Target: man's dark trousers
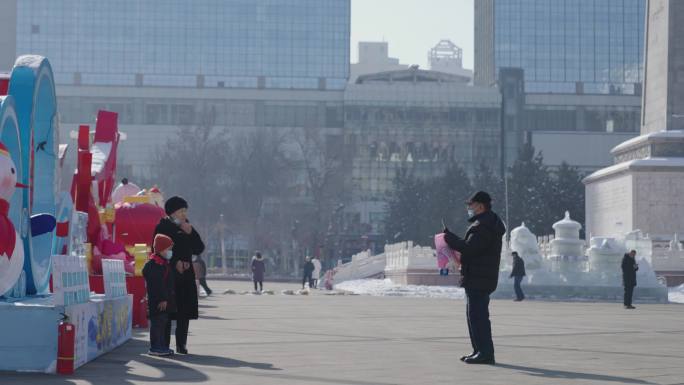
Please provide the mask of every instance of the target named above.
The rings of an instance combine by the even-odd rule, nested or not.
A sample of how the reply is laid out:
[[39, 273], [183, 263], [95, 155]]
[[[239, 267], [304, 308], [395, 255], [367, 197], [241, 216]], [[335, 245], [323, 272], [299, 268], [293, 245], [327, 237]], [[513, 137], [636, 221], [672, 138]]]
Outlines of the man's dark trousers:
[[632, 302], [633, 296], [634, 286], [629, 285], [624, 287], [624, 305], [627, 306], [632, 306]]
[[523, 278], [523, 276], [515, 276], [514, 279], [514, 286], [516, 297], [519, 301], [520, 300], [524, 299], [524, 294], [521, 288], [521, 282]]
[[475, 352], [479, 352], [482, 356], [489, 357], [494, 357], [494, 348], [492, 339], [491, 326], [488, 308], [490, 300], [489, 292], [480, 290], [466, 289], [467, 305], [467, 317], [471, 343]]

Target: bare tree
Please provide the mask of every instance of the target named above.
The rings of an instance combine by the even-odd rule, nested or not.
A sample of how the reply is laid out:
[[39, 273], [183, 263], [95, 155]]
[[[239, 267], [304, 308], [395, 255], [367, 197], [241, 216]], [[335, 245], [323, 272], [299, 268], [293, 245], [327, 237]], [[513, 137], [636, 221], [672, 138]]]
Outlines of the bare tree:
[[158, 147], [156, 155], [156, 176], [159, 185], [167, 198], [173, 195], [180, 195], [187, 199], [191, 207], [191, 215], [195, 226], [206, 232], [215, 225], [219, 217], [226, 185], [225, 171], [228, 163], [229, 145], [228, 135], [225, 131], [214, 126], [214, 114], [212, 110], [205, 109], [197, 126], [179, 129], [176, 134], [168, 139], [165, 145]]
[[308, 249], [315, 249], [324, 244], [327, 233], [332, 230], [332, 217], [334, 213], [339, 213], [340, 207], [344, 207], [345, 196], [344, 191], [343, 161], [344, 147], [340, 135], [333, 135], [317, 128], [300, 128], [292, 131], [292, 138], [298, 149], [300, 165], [305, 177], [307, 197], [311, 199], [312, 211], [309, 216], [303, 213], [303, 225], [301, 229], [295, 228], [294, 230], [306, 233]]
[[229, 187], [234, 216], [233, 220], [241, 232], [249, 234], [254, 246], [258, 247], [265, 243], [263, 238], [269, 236], [263, 230], [265, 226], [262, 222], [264, 215], [264, 207], [267, 200], [278, 197], [277, 202], [287, 200], [288, 192], [286, 187], [290, 184], [291, 171], [291, 162], [286, 153], [284, 146], [285, 140], [283, 134], [273, 129], [262, 129], [258, 128], [247, 133], [236, 134], [232, 142], [232, 150], [230, 158], [230, 166], [227, 171], [229, 178]]

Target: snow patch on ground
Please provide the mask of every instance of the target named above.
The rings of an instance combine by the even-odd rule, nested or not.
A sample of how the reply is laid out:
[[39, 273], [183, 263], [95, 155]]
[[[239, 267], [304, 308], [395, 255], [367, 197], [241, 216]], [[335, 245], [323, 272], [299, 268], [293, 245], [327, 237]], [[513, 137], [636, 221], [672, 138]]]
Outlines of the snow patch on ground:
[[343, 282], [334, 286], [334, 290], [340, 290], [360, 295], [383, 296], [391, 296], [421, 298], [434, 298], [465, 299], [465, 293], [463, 289], [458, 287], [440, 286], [399, 285], [393, 283], [388, 279], [362, 279]]
[[677, 303], [681, 303], [684, 304], [684, 284], [681, 285], [676, 287], [669, 288], [668, 291], [668, 298], [669, 302]]
[[[438, 286], [398, 285], [393, 283], [388, 279], [362, 279], [343, 282], [334, 286], [335, 290], [338, 290], [360, 295], [383, 296], [392, 296], [422, 298], [433, 298], [464, 299], [465, 293], [463, 289], [458, 287]], [[669, 288], [668, 302], [684, 304], [684, 284], [677, 287]]]

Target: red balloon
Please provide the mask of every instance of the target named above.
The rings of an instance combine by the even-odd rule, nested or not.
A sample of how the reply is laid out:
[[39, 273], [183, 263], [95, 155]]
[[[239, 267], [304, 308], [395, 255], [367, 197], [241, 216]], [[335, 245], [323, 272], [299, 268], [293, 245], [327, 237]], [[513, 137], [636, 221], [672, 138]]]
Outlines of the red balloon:
[[151, 245], [153, 240], [155, 227], [165, 215], [164, 210], [155, 205], [147, 203], [142, 203], [130, 204], [126, 203], [115, 210], [115, 226], [116, 242], [125, 244], [127, 246], [131, 246], [135, 244], [146, 244]]

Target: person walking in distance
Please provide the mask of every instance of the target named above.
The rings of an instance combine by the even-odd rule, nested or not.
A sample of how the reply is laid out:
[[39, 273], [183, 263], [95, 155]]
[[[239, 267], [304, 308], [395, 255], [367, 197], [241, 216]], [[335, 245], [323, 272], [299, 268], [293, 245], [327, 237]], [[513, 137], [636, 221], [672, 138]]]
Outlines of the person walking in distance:
[[312, 276], [313, 288], [317, 288], [319, 279], [321, 274], [322, 266], [320, 259], [318, 257], [314, 256], [311, 262], [312, 262], [314, 266], [314, 271], [313, 269]]
[[637, 285], [636, 274], [638, 270], [638, 265], [635, 260], [636, 250], [632, 250], [623, 256], [622, 265], [621, 264], [623, 278], [624, 294], [624, 309], [635, 309], [632, 303], [634, 287]]
[[171, 238], [173, 242], [172, 252], [173, 256], [170, 262], [174, 275], [177, 311], [175, 315], [176, 323], [176, 353], [183, 354], [188, 354], [187, 345], [187, 339], [190, 319], [198, 319], [198, 295], [195, 274], [192, 264], [192, 255], [200, 255], [204, 250], [204, 244], [200, 236], [190, 223], [188, 219], [188, 204], [183, 198], [175, 196], [168, 199], [165, 203], [165, 211], [167, 216], [161, 219], [155, 230], [155, 235], [163, 234]]
[[461, 286], [466, 290], [467, 306], [466, 310], [469, 334], [473, 351], [470, 355], [462, 356], [461, 360], [469, 364], [484, 364], [495, 365], [495, 359], [489, 311], [490, 294], [495, 291], [498, 283], [502, 238], [506, 231], [505, 226], [499, 216], [491, 210], [491, 199], [489, 194], [483, 191], [478, 191], [466, 202], [470, 225], [463, 239], [451, 232], [448, 228], [444, 228], [445, 240], [450, 248], [461, 253]]
[[524, 261], [515, 250], [512, 252], [513, 264], [512, 271], [509, 278], [514, 278], [514, 288], [516, 296], [515, 302], [523, 301], [525, 297], [521, 287], [521, 282], [524, 276], [526, 275]]
[[307, 281], [309, 285], [309, 288], [313, 288], [313, 280], [312, 275], [315, 268], [314, 264], [312, 263], [311, 258], [307, 256], [306, 261], [304, 265], [303, 272], [302, 289], [306, 288]]
[[208, 286], [206, 278], [207, 274], [207, 269], [205, 261], [201, 255], [193, 256], [193, 267], [196, 272], [199, 284], [204, 290], [209, 297], [213, 293], [212, 289]]
[[[265, 272], [265, 263], [261, 253], [257, 251], [253, 257], [251, 263], [251, 267], [252, 275], [254, 286], [254, 292], [263, 292], [263, 283]], [[257, 285], [260, 287], [257, 289]]]

